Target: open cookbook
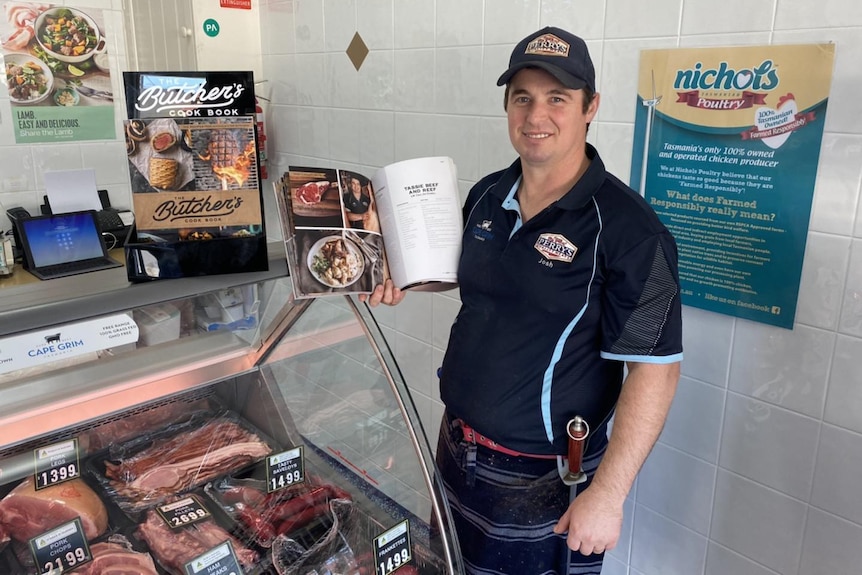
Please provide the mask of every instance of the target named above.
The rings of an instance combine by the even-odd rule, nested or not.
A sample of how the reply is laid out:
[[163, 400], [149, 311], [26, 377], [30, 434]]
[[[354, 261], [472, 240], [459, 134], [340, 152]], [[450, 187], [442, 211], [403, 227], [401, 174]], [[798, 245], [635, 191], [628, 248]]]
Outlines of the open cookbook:
[[292, 167], [274, 185], [285, 240], [288, 263], [296, 298], [349, 293], [368, 293], [389, 277], [399, 289], [441, 291], [457, 287], [457, 267], [461, 248], [462, 216], [455, 164], [449, 157], [427, 157], [403, 161], [383, 167], [371, 178], [349, 170], [324, 168]]

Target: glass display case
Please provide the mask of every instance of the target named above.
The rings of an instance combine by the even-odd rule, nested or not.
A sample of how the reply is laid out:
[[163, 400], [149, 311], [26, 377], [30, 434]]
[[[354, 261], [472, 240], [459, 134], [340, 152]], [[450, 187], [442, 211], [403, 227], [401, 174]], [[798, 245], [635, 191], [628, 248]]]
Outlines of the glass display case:
[[35, 305], [29, 314], [19, 306], [0, 308], [0, 526], [0, 573], [136, 573], [181, 574], [276, 573], [282, 575], [464, 573], [445, 500], [436, 477], [432, 452], [397, 365], [368, 308], [349, 296], [293, 301], [289, 279], [274, 272], [260, 277], [241, 274], [203, 280], [176, 280], [114, 289], [104, 282], [80, 299]]

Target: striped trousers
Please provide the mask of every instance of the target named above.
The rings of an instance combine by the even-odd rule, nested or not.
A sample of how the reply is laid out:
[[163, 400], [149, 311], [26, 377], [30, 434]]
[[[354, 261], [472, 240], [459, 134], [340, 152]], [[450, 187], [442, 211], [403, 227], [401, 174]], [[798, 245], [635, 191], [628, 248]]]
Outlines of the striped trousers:
[[[568, 507], [570, 500], [570, 488], [561, 482], [555, 460], [508, 456], [481, 446], [473, 447], [464, 441], [461, 429], [444, 414], [436, 455], [468, 575], [506, 574], [511, 575], [601, 575], [603, 555], [586, 556], [568, 549], [564, 535], [553, 534], [553, 528]], [[589, 454], [582, 463], [589, 481], [576, 487], [581, 491], [588, 485], [606, 447], [607, 440], [604, 427], [591, 441]]]

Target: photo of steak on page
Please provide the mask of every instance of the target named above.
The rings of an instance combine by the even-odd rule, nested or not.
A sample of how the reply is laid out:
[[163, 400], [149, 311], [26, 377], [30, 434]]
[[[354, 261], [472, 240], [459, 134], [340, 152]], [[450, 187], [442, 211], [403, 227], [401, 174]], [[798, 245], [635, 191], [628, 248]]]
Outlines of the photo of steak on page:
[[300, 168], [289, 171], [289, 195], [288, 202], [294, 227], [312, 227], [317, 228], [324, 227], [339, 228], [344, 227], [338, 181], [337, 171], [333, 169], [308, 169]]

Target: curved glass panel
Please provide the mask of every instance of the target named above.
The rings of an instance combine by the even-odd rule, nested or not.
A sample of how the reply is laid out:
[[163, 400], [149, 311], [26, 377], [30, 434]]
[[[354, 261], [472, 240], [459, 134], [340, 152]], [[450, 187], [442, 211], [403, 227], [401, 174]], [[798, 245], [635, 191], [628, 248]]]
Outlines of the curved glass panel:
[[369, 532], [379, 534], [406, 521], [417, 566], [421, 573], [462, 573], [463, 569], [445, 505], [436, 480], [432, 453], [402, 375], [377, 325], [365, 306], [349, 298], [324, 298], [313, 301], [294, 323], [285, 337], [271, 349], [260, 368], [262, 379], [278, 389], [292, 417], [294, 445], [306, 445], [310, 466], [318, 468], [334, 483], [346, 481], [369, 498], [369, 505], [363, 511], [367, 516]]

